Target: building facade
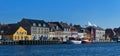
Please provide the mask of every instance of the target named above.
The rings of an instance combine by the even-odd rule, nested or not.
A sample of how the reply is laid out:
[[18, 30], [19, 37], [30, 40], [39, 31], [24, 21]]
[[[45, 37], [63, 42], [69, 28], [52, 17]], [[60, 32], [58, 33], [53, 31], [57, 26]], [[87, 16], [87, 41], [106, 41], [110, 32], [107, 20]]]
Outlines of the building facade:
[[105, 30], [97, 26], [98, 27], [92, 26], [90, 26], [86, 28], [89, 33], [88, 34], [91, 40], [100, 41], [105, 40]]
[[32, 40], [47, 40], [48, 39], [49, 29], [48, 25], [45, 21], [41, 20], [36, 20], [28, 19], [22, 18], [24, 19], [20, 22], [18, 23], [25, 28], [25, 30], [26, 28], [28, 32], [29, 31], [30, 36], [31, 34]]
[[66, 42], [69, 38], [70, 36], [71, 38], [71, 34], [70, 25], [68, 25], [68, 24], [63, 22], [59, 22], [61, 28], [63, 32], [62, 38], [63, 36], [63, 41]]
[[3, 39], [5, 39], [13, 41], [26, 40], [31, 40], [31, 36], [27, 34], [27, 31], [22, 27], [17, 24], [9, 24], [5, 26], [0, 29], [4, 31], [3, 35]]
[[48, 22], [50, 30], [49, 34], [49, 38], [53, 40], [62, 40], [63, 36], [63, 32], [59, 24], [59, 22]]
[[31, 37], [31, 35], [27, 35], [27, 31], [22, 27], [19, 27], [13, 35], [13, 39], [14, 41], [23, 40], [32, 40]]
[[96, 40], [100, 41], [101, 40], [105, 40], [105, 30], [100, 29], [102, 30], [98, 29], [96, 29], [95, 34], [96, 32], [95, 38], [96, 36]]

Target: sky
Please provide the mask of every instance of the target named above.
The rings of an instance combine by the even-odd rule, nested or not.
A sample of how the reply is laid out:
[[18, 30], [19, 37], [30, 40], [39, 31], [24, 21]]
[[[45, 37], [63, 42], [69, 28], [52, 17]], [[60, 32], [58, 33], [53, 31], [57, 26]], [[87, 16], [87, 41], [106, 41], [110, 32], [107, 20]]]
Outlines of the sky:
[[71, 23], [74, 24], [78, 24], [82, 26], [85, 26], [86, 25], [88, 21], [99, 26], [103, 28], [115, 28], [120, 26], [120, 0], [0, 0], [0, 23], [4, 24], [15, 23], [16, 23], [22, 20], [22, 18], [35, 19], [41, 20], [45, 20], [46, 22], [53, 21], [57, 21], [61, 22], [61, 21], [65, 22], [69, 24]]

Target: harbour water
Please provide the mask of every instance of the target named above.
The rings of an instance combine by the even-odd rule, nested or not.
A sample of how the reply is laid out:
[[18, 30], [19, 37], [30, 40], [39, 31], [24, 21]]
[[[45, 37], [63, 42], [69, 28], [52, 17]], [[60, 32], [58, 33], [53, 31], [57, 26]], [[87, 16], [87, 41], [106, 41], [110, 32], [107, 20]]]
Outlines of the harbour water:
[[120, 43], [96, 43], [94, 44], [87, 44], [89, 45], [83, 44], [78, 45], [72, 44], [66, 44], [50, 45], [1, 45], [0, 48], [0, 56], [120, 56]]

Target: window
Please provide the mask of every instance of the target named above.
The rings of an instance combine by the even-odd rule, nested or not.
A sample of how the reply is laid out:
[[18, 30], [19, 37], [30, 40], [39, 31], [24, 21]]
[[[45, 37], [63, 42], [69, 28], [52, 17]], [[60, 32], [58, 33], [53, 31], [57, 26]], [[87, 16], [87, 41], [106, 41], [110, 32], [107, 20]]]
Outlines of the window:
[[57, 31], [58, 30], [58, 26], [56, 26]]
[[68, 31], [69, 31], [68, 27], [67, 30]]
[[36, 26], [35, 22], [34, 24], [33, 22], [33, 26]]
[[37, 39], [35, 38], [37, 37], [33, 36], [33, 40]]
[[41, 24], [38, 24], [38, 26], [41, 26]]
[[43, 24], [43, 28], [44, 27], [47, 25]]
[[27, 32], [24, 33], [27, 34]]
[[64, 31], [67, 31], [66, 27], [65, 29], [64, 27]]
[[18, 31], [17, 34], [19, 34]]
[[16, 40], [16, 36], [14, 36], [15, 41]]

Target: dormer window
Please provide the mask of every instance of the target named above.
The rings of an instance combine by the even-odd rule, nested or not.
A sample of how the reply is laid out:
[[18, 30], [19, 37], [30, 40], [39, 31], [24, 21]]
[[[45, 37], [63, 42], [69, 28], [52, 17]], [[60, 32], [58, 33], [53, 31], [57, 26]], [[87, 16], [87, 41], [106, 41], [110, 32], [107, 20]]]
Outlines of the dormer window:
[[66, 28], [64, 28], [64, 31], [66, 31]]
[[70, 29], [69, 30], [70, 32]]
[[38, 26], [41, 26], [41, 24], [38, 24]]
[[58, 26], [56, 26], [57, 31], [58, 30]]
[[68, 31], [69, 31], [68, 27], [67, 30]]
[[33, 23], [33, 26], [36, 26], [36, 23]]
[[43, 27], [46, 27], [45, 23], [44, 25], [43, 23]]

